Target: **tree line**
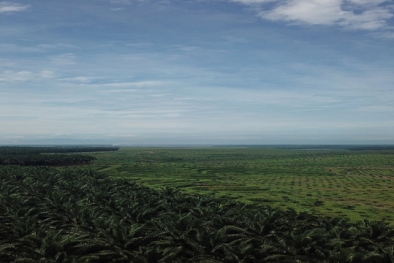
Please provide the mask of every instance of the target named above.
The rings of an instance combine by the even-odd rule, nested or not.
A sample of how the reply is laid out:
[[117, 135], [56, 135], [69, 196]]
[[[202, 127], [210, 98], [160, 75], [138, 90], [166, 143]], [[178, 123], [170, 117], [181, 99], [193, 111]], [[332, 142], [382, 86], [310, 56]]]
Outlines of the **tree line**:
[[92, 152], [113, 151], [117, 151], [120, 147], [104, 146], [41, 146], [43, 147], [35, 146], [0, 146], [0, 156], [5, 154], [10, 155], [22, 155], [31, 154], [54, 153], [71, 153]]
[[0, 262], [163, 262], [357, 262], [393, 262], [394, 229], [384, 222], [366, 220], [354, 223], [345, 218], [322, 217], [292, 210], [283, 210], [259, 204], [246, 204], [207, 195], [187, 195], [174, 188], [151, 189], [128, 180], [114, 179], [87, 169], [61, 171], [47, 167], [0, 166]]
[[95, 157], [79, 153], [86, 152], [109, 151], [117, 151], [118, 147], [86, 147], [84, 146], [76, 147], [26, 147], [4, 146], [6, 147], [0, 147], [0, 165], [10, 165], [33, 166], [51, 166], [83, 164], [88, 164], [95, 160]]

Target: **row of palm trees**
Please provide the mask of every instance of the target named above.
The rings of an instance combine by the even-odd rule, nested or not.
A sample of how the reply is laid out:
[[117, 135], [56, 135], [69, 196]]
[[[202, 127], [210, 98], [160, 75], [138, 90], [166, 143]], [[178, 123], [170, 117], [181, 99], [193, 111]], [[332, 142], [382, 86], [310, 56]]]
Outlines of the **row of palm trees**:
[[344, 218], [320, 217], [306, 213], [298, 213], [293, 210], [282, 210], [256, 204], [252, 205], [206, 196], [182, 194], [179, 190], [170, 188], [156, 190], [148, 188], [127, 180], [113, 179], [89, 170], [60, 171], [46, 167], [0, 166], [0, 262], [246, 262], [394, 262], [394, 229], [384, 222], [371, 222], [367, 220], [355, 224]]
[[63, 166], [72, 165], [89, 164], [97, 158], [92, 156], [80, 154], [31, 154], [29, 155], [7, 155], [9, 156], [0, 155], [0, 165], [11, 165], [32, 166]]

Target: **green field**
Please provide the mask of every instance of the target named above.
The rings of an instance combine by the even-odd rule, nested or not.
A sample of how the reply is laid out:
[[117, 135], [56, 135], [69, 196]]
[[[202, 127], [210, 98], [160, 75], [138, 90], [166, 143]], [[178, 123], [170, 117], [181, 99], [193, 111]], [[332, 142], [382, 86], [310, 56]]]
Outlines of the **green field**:
[[319, 149], [307, 148], [303, 149], [259, 148], [232, 148], [228, 147], [218, 148], [122, 148], [117, 152], [106, 152], [90, 153], [98, 159], [89, 166], [93, 169], [117, 178], [126, 178], [153, 188], [170, 187], [180, 188], [183, 192], [213, 194], [218, 197], [230, 198], [246, 202], [254, 202], [282, 208], [293, 208], [298, 211], [303, 211], [332, 216], [345, 216], [353, 220], [360, 220], [366, 218], [370, 220], [386, 220], [394, 225], [394, 151], [386, 150], [363, 150]]

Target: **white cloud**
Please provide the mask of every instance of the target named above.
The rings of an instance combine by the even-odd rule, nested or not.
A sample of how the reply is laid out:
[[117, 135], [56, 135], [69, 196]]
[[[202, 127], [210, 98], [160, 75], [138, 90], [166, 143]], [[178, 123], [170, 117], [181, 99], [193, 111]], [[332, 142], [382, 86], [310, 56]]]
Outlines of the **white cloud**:
[[61, 80], [74, 83], [89, 83], [93, 81], [93, 80], [100, 79], [95, 77], [79, 76], [75, 76], [77, 77], [66, 78], [62, 78]]
[[174, 45], [171, 49], [182, 51], [188, 52], [191, 51], [201, 50], [201, 48], [196, 46], [192, 46], [180, 45]]
[[44, 51], [42, 49], [38, 47], [28, 46], [24, 46], [12, 44], [0, 44], [0, 47], [1, 51], [6, 52], [28, 52], [26, 53], [35, 52], [40, 52]]
[[2, 138], [7, 139], [20, 139], [24, 138], [24, 136], [16, 135], [8, 135], [10, 136], [5, 136]]
[[[295, 24], [320, 25], [336, 25], [350, 29], [373, 30], [388, 28], [387, 22], [393, 15], [392, 6], [388, 5], [389, 1], [385, 0], [275, 0], [271, 1], [267, 0], [230, 0], [234, 2], [239, 2], [248, 5], [258, 6], [258, 14], [261, 18], [273, 21], [283, 21]], [[276, 4], [271, 8], [266, 5], [267, 2], [273, 2]]]
[[35, 81], [45, 79], [49, 79], [54, 77], [54, 72], [46, 70], [42, 70], [42, 71], [36, 73], [29, 71], [20, 71], [16, 72], [12, 71], [3, 71], [0, 75], [0, 82], [24, 82]]
[[230, 0], [233, 2], [238, 2], [249, 5], [250, 4], [258, 4], [270, 2], [275, 0]]
[[383, 38], [394, 39], [394, 32], [386, 31], [384, 32], [378, 32], [374, 34], [374, 36]]
[[110, 0], [110, 3], [113, 4], [125, 4], [130, 5], [131, 3], [131, 1], [129, 0]]
[[37, 45], [37, 48], [39, 48], [43, 50], [54, 49], [58, 48], [61, 49], [72, 49], [76, 48], [76, 46], [68, 43], [61, 43], [47, 44], [43, 43], [45, 44], [41, 44]]
[[385, 2], [388, 0], [351, 0], [349, 1], [357, 4], [370, 5], [377, 5]]
[[76, 64], [76, 59], [77, 57], [72, 53], [68, 53], [64, 54], [61, 54], [56, 56], [52, 56], [51, 59], [53, 63], [60, 65], [71, 65]]
[[351, 13], [347, 13], [345, 17], [338, 23], [348, 28], [354, 29], [375, 30], [375, 29], [384, 28], [386, 25], [386, 21], [394, 16], [390, 11], [382, 8], [376, 7], [376, 8], [364, 12], [358, 15]]
[[0, 3], [0, 13], [6, 13], [19, 12], [27, 10], [30, 6], [31, 5], [23, 5], [16, 3], [12, 3], [5, 1], [1, 2]]
[[334, 23], [336, 21], [340, 20], [343, 15], [344, 11], [341, 10], [341, 0], [306, 0], [302, 1], [298, 0], [292, 0], [285, 3], [286, 4], [281, 4], [272, 10], [268, 11], [264, 11], [259, 14], [263, 18], [271, 20], [278, 20], [293, 21], [304, 22], [310, 24], [315, 24], [326, 25]]
[[160, 81], [140, 81], [138, 82], [117, 82], [113, 83], [97, 84], [91, 84], [93, 85], [103, 87], [139, 87], [137, 88], [144, 87], [151, 87], [164, 85], [169, 83], [170, 82]]
[[393, 106], [381, 105], [374, 105], [372, 106], [368, 106], [362, 107], [355, 109], [357, 111], [373, 113], [373, 112], [386, 113], [392, 113], [394, 112], [394, 108]]

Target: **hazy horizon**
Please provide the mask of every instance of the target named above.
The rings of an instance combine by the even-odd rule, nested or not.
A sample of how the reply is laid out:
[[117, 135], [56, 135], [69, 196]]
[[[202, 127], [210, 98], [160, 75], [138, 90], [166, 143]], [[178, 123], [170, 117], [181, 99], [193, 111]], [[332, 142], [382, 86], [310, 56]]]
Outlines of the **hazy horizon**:
[[0, 1], [0, 145], [27, 144], [77, 144], [152, 145], [295, 144], [394, 144], [394, 11], [392, 2], [387, 0], [335, 0], [331, 1], [311, 0], [189, 0], [136, 0], [36, 1]]
[[297, 147], [306, 147], [317, 148], [326, 147], [330, 148], [351, 147], [382, 147], [382, 149], [389, 147], [391, 149], [394, 145], [389, 143], [388, 144], [360, 143], [344, 143], [340, 144], [336, 143], [302, 143], [276, 143], [256, 144], [250, 143], [240, 144], [242, 143], [235, 144], [227, 143], [229, 144], [221, 143], [180, 143], [176, 142], [170, 143], [166, 143], [162, 142], [158, 143], [154, 143], [148, 142], [144, 143], [137, 142], [133, 143], [131, 142], [111, 143], [111, 141], [99, 140], [66, 140], [42, 140], [22, 141], [15, 143], [0, 143], [0, 147], [47, 147], [62, 147], [77, 146], [75, 147], [84, 146], [90, 147], [101, 146], [128, 147], [134, 147], [173, 148], [171, 147], [180, 148], [207, 147]]

